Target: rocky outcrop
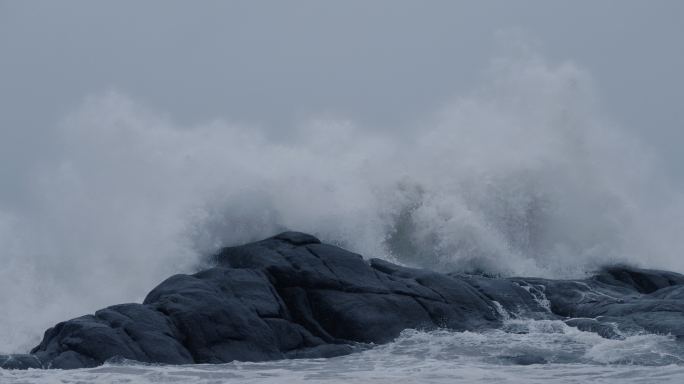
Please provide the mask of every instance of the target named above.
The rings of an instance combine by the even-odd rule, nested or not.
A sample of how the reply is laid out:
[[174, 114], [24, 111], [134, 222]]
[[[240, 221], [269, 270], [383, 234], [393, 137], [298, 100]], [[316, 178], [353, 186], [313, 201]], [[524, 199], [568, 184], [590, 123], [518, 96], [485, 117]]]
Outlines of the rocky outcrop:
[[[322, 244], [313, 236], [295, 232], [287, 232], [256, 243], [223, 249], [212, 258], [215, 267], [190, 275], [173, 275], [149, 293], [142, 304], [115, 305], [85, 316], [60, 323], [46, 331], [42, 342], [27, 355], [0, 356], [2, 368], [77, 368], [98, 366], [111, 358], [170, 364], [223, 363], [233, 361], [260, 361], [289, 358], [334, 357], [391, 341], [407, 328], [426, 329], [446, 328], [456, 331], [475, 331], [499, 327], [509, 317], [562, 320], [569, 325], [610, 338], [623, 337], [630, 332], [654, 332], [684, 335], [684, 276], [670, 272], [617, 268], [606, 269], [594, 278], [580, 281], [560, 281], [532, 278], [496, 278], [458, 274], [445, 274], [403, 267], [378, 259], [366, 261], [361, 256], [330, 245]], [[516, 356], [520, 364], [536, 364], [541, 362], [526, 356]]]
[[510, 279], [522, 286], [535, 287], [542, 292], [549, 303], [551, 312], [567, 319], [566, 324], [577, 327], [581, 330], [595, 332], [606, 338], [623, 338], [627, 336], [642, 333], [671, 334], [678, 339], [684, 339], [684, 276], [676, 273], [665, 271], [636, 269], [627, 267], [610, 267], [590, 279], [574, 281], [566, 280], [554, 280], [531, 278], [522, 278]]

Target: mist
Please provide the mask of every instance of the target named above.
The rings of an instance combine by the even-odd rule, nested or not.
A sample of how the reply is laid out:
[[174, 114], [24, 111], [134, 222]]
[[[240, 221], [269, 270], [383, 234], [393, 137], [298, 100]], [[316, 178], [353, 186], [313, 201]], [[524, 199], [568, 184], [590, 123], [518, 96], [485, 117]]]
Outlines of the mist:
[[659, 167], [661, 159], [650, 147], [603, 112], [594, 79], [588, 71], [570, 62], [550, 64], [533, 40], [518, 29], [498, 31], [496, 53], [485, 65], [481, 82], [402, 127], [393, 130], [377, 129], [348, 118], [320, 115], [303, 119], [284, 135], [277, 135], [262, 126], [219, 119], [199, 124], [185, 124], [121, 90], [93, 93], [66, 114], [49, 134], [45, 154], [28, 172], [24, 205], [0, 211], [0, 285], [4, 294], [0, 341], [5, 352], [25, 351], [38, 343], [45, 329], [57, 323], [116, 303], [141, 302], [147, 292], [173, 273], [190, 273], [203, 266], [204, 259], [222, 246], [240, 245], [288, 230], [307, 232], [369, 258], [381, 258], [409, 266], [439, 270], [564, 278], [582, 277], [605, 264], [619, 263], [684, 272], [682, 231], [684, 208], [682, 194]]

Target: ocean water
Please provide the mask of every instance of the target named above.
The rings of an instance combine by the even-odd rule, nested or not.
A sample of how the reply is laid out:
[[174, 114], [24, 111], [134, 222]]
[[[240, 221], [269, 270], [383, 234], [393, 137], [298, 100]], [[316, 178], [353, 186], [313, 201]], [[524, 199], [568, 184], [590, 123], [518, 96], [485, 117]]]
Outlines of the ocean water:
[[[601, 266], [616, 263], [684, 272], [684, 195], [659, 169], [659, 156], [601, 111], [599, 95], [589, 72], [572, 63], [550, 63], [515, 36], [506, 37], [500, 53], [483, 69], [481, 86], [453, 97], [429, 116], [392, 129], [367, 128], [351, 120], [312, 117], [293, 126], [262, 128], [219, 119], [195, 126], [181, 126], [129, 96], [118, 92], [90, 95], [51, 130], [52, 149], [41, 156], [28, 179], [23, 204], [0, 207], [0, 353], [25, 353], [39, 343], [45, 330], [60, 321], [83, 315], [113, 304], [142, 301], [148, 291], [172, 274], [201, 270], [205, 257], [223, 246], [238, 245], [268, 237], [284, 230], [298, 230], [358, 253], [406, 265], [443, 271], [480, 271], [505, 276], [535, 276], [553, 278], [582, 278]], [[557, 323], [512, 319], [509, 326], [533, 329], [525, 331], [494, 331], [482, 334], [408, 331], [395, 342], [341, 358], [183, 367], [110, 364], [99, 368], [71, 371], [0, 371], [1, 383], [217, 382], [350, 381], [379, 382], [684, 382], [681, 347], [667, 335], [629, 335], [623, 340], [607, 340]], [[548, 359], [549, 365], [514, 366], [511, 358], [530, 354]]]
[[[120, 361], [95, 368], [66, 371], [56, 370], [0, 371], [0, 381], [10, 383], [172, 383], [281, 383], [285, 382], [334, 383], [463, 383], [486, 382], [529, 383], [657, 383], [680, 383], [684, 377], [684, 345], [670, 336], [656, 335], [632, 335], [620, 340], [606, 340], [592, 333], [582, 332], [559, 321], [508, 320], [502, 329], [480, 333], [440, 331], [425, 332], [407, 329], [396, 341], [345, 356], [328, 359], [308, 359], [255, 363], [236, 362], [219, 365], [170, 366], [142, 364], [130, 361]], [[515, 365], [514, 360], [523, 356], [543, 357], [545, 364]]]

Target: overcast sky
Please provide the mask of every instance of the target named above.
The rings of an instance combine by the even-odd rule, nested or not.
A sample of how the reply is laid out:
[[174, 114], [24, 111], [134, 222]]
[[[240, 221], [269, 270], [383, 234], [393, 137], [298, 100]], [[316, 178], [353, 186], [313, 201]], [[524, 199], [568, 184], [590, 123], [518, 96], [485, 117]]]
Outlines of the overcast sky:
[[396, 130], [441, 107], [453, 98], [477, 86], [497, 48], [494, 32], [501, 29], [520, 28], [539, 43], [539, 51], [555, 66], [569, 61], [592, 74], [604, 114], [637, 135], [663, 157], [663, 166], [678, 184], [684, 182], [684, 152], [680, 149], [684, 136], [684, 1], [349, 1], [69, 1], [0, 1], [0, 204], [10, 205], [21, 200], [27, 175], [37, 160], [50, 154], [51, 129], [89, 95], [118, 90], [184, 127], [220, 119], [263, 127], [278, 137], [302, 120], [321, 115], [347, 119], [369, 129]]

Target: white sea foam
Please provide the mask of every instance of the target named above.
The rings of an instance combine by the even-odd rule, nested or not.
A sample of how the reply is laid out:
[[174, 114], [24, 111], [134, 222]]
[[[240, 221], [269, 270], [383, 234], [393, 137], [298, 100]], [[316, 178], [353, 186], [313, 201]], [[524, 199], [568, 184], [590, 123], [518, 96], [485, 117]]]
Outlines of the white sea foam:
[[121, 302], [141, 301], [148, 291], [172, 273], [194, 271], [203, 256], [222, 246], [236, 245], [264, 238], [286, 229], [307, 232], [368, 257], [380, 257], [409, 265], [444, 270], [484, 270], [491, 273], [575, 278], [604, 263], [623, 262], [683, 272], [683, 198], [658, 175], [656, 157], [600, 113], [590, 75], [572, 64], [552, 65], [517, 40], [493, 62], [481, 87], [454, 99], [448, 106], [407, 128], [390, 132], [360, 127], [352, 121], [316, 119], [304, 122], [288, 135], [270, 135], [269, 131], [219, 120], [199, 126], [181, 127], [123, 94], [114, 92], [91, 96], [59, 125], [49, 160], [36, 169], [27, 195], [28, 208], [0, 211], [1, 300], [0, 352], [25, 352], [39, 341], [43, 331], [57, 322]]
[[551, 303], [546, 296], [544, 292], [545, 287], [543, 286], [523, 285], [517, 284], [522, 288], [529, 292], [537, 304], [551, 313], [552, 312], [551, 307]]
[[[167, 366], [141, 365], [131, 361], [96, 368], [67, 371], [54, 370], [0, 371], [0, 383], [56, 383], [73, 382], [98, 384], [127, 382], [144, 383], [278, 383], [287, 382], [336, 383], [352, 382], [385, 383], [467, 383], [487, 381], [515, 383], [576, 383], [597, 382], [620, 383], [643, 383], [656, 381], [660, 383], [679, 383], [684, 377], [684, 367], [678, 364], [684, 356], [684, 348], [671, 337], [654, 335], [631, 336], [623, 340], [605, 340], [593, 333], [581, 332], [558, 321], [509, 320], [502, 330], [481, 333], [437, 331], [429, 332], [407, 330], [394, 342], [359, 353], [330, 359], [287, 360], [261, 363], [233, 363], [218, 365]], [[526, 366], [515, 365], [513, 359], [522, 355], [544, 358], [548, 363]]]

